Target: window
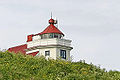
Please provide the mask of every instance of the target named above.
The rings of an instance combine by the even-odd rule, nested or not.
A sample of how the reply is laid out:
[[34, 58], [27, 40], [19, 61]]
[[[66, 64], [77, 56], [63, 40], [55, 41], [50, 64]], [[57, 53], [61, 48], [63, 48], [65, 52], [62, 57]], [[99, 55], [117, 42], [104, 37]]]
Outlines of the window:
[[44, 39], [46, 39], [48, 35], [49, 34], [44, 34]]
[[49, 36], [49, 38], [54, 38], [54, 34], [52, 32]]
[[50, 56], [50, 51], [45, 51], [45, 56]]
[[66, 59], [66, 50], [60, 50], [60, 57], [64, 59]]
[[58, 38], [58, 34], [54, 34], [54, 38]]

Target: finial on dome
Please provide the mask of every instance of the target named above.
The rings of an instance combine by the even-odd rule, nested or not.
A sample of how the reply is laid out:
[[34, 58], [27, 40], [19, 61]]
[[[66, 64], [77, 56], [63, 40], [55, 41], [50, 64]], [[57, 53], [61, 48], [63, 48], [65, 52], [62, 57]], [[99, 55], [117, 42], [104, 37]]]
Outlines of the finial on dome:
[[54, 24], [54, 19], [50, 19], [49, 22], [49, 24]]

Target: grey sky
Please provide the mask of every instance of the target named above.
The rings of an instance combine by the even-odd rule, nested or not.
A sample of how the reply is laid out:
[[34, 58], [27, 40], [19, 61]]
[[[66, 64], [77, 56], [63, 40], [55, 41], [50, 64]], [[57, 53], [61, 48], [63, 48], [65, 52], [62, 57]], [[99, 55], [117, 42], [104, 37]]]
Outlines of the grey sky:
[[120, 72], [120, 62], [119, 64], [120, 58], [120, 0], [0, 0], [0, 48], [4, 49], [4, 48], [8, 49], [7, 48], [21, 44], [24, 44], [26, 40], [26, 35], [31, 34], [38, 33], [44, 30], [48, 25], [48, 21], [50, 17], [50, 13], [52, 10], [54, 19], [56, 16], [59, 21], [59, 29], [66, 34], [66, 38], [73, 40], [72, 44], [74, 48], [71, 53], [74, 57], [74, 61], [78, 61], [81, 59], [85, 59], [87, 63], [91, 62], [96, 65], [100, 64], [102, 68], [106, 68], [108, 70], [110, 69], [115, 70], [119, 70]]

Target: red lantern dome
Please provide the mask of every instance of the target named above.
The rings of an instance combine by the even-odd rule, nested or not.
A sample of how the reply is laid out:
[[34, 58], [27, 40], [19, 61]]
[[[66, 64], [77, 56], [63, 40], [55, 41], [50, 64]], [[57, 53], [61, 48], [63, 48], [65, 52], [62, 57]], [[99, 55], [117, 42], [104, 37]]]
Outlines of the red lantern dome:
[[50, 24], [54, 24], [54, 20], [52, 19], [50, 19], [49, 22]]

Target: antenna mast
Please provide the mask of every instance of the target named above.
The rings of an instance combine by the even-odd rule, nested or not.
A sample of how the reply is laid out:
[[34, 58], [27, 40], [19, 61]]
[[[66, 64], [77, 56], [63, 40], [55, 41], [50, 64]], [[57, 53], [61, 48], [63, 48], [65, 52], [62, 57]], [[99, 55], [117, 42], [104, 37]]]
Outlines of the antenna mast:
[[51, 20], [52, 18], [52, 11], [51, 13]]
[[56, 17], [55, 18], [54, 22], [57, 28], [58, 28], [58, 21]]

